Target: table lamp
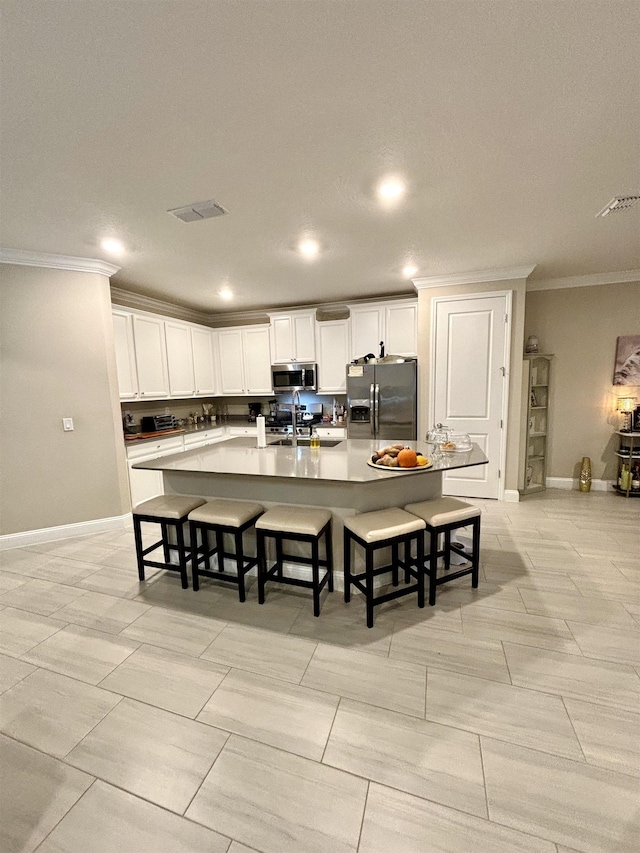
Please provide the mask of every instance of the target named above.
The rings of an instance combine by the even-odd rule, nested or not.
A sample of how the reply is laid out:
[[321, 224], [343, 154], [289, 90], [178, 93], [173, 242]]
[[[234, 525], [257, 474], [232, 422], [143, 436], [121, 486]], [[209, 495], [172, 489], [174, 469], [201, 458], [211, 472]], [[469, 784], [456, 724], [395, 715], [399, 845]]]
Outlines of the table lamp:
[[622, 432], [632, 432], [632, 414], [635, 408], [636, 398], [635, 396], [625, 396], [623, 397], [619, 397], [617, 403], [617, 409], [623, 414], [623, 421], [620, 430]]

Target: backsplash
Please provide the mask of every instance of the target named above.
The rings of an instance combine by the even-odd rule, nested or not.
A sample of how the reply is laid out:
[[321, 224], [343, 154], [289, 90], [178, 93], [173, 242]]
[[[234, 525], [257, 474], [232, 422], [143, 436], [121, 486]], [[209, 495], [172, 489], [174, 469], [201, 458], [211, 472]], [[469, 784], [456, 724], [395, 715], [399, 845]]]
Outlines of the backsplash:
[[[139, 424], [142, 417], [166, 414], [174, 415], [178, 419], [187, 418], [195, 412], [199, 416], [203, 415], [203, 403], [211, 408], [211, 413], [217, 415], [219, 423], [224, 416], [236, 418], [249, 416], [248, 403], [262, 403], [262, 412], [266, 415], [269, 410], [268, 400], [277, 399], [280, 405], [291, 403], [291, 394], [283, 394], [266, 397], [215, 397], [178, 399], [147, 401], [126, 401], [121, 403], [122, 414], [129, 411], [135, 423]], [[302, 393], [300, 403], [307, 406], [316, 403], [322, 403], [324, 415], [332, 415], [333, 398], [326, 395], [317, 395], [313, 393]], [[346, 406], [346, 395], [335, 395], [336, 405]]]

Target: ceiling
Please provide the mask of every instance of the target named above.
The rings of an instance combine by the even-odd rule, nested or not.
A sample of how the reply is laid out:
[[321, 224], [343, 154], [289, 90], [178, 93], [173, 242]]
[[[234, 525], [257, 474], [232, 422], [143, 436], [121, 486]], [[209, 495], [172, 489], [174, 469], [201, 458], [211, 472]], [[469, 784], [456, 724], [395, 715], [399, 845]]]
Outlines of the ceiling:
[[[615, 194], [640, 193], [640, 4], [636, 2], [574, 0], [308, 0], [78, 0], [2, 0], [1, 246], [10, 249], [108, 259], [122, 268], [111, 282], [120, 288], [207, 312], [238, 311], [413, 292], [401, 269], [415, 262], [416, 277], [537, 264], [532, 279], [588, 275], [640, 268], [640, 207], [599, 219], [595, 215]], [[231, 211], [227, 216], [183, 225], [165, 211], [211, 198]], [[379, 179], [392, 174], [403, 179], [407, 195], [394, 207], [382, 206], [374, 193]], [[319, 240], [321, 252], [312, 262], [296, 252], [297, 241], [306, 234]], [[102, 237], [118, 237], [127, 248], [117, 260], [99, 248]], [[218, 292], [228, 282], [235, 299], [224, 303]]]

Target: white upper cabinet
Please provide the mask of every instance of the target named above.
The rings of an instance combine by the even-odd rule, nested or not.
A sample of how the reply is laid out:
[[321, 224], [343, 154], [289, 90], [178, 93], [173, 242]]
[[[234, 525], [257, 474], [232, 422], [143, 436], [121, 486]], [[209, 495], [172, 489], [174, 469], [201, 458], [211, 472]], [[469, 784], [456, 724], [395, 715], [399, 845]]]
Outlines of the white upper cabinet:
[[346, 367], [349, 360], [349, 319], [316, 322], [316, 348], [318, 367], [318, 378], [317, 393], [335, 394], [340, 393], [346, 393]]
[[378, 357], [380, 341], [384, 340], [384, 310], [376, 305], [364, 305], [350, 308], [351, 338], [351, 354], [349, 361], [372, 353]]
[[271, 313], [271, 351], [272, 363], [308, 362], [312, 363], [316, 361], [315, 340], [315, 309], [285, 313]]
[[219, 356], [221, 387], [221, 394], [226, 395], [241, 395], [245, 394], [242, 331], [238, 329], [219, 329], [218, 334]]
[[408, 300], [398, 303], [390, 303], [385, 306], [385, 336], [380, 339], [385, 341], [385, 353], [392, 355], [398, 355], [410, 357], [417, 357], [417, 328], [418, 306], [417, 300]]
[[166, 358], [166, 346], [164, 322], [161, 317], [133, 314], [133, 330], [135, 350], [135, 357], [138, 381], [138, 392], [140, 397], [149, 398], [166, 398], [169, 394], [169, 389]]
[[211, 396], [217, 393], [215, 362], [214, 331], [204, 328], [191, 327], [191, 337], [193, 356], [193, 363], [195, 386], [195, 395], [200, 396]]
[[354, 305], [350, 307], [351, 337], [350, 360], [372, 353], [377, 357], [380, 353], [380, 342], [384, 341], [386, 355], [417, 356], [417, 300], [401, 300], [392, 302]]
[[176, 321], [165, 321], [165, 329], [168, 373], [170, 395], [186, 397], [195, 395], [194, 361], [190, 326]]
[[138, 390], [135, 359], [132, 318], [130, 313], [113, 309], [112, 314], [114, 334], [114, 342], [118, 381], [120, 396], [120, 400], [134, 400], [137, 396]]
[[265, 326], [226, 328], [218, 330], [221, 393], [228, 395], [271, 395], [273, 391], [271, 383], [271, 361], [269, 327]]
[[271, 377], [271, 359], [269, 326], [247, 327], [242, 330], [246, 393], [252, 395], [271, 395], [273, 391]]

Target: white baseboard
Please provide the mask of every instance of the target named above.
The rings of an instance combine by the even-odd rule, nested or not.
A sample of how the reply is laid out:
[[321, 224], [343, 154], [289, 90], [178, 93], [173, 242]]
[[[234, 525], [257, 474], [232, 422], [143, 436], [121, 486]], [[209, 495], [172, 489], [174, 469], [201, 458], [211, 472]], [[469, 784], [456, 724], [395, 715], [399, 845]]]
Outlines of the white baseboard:
[[[579, 490], [579, 482], [578, 478], [564, 478], [550, 477], [546, 479], [546, 488], [552, 488], [568, 490]], [[593, 479], [591, 485], [591, 491], [611, 491], [613, 482], [614, 481]]]
[[520, 502], [520, 494], [518, 490], [505, 489], [504, 491], [503, 498], [504, 502]]
[[125, 515], [47, 528], [2, 535], [0, 537], [0, 551], [31, 545], [115, 530], [124, 529], [131, 518], [131, 513]]

